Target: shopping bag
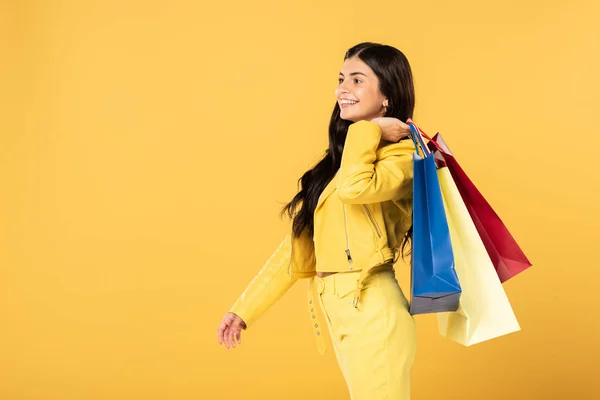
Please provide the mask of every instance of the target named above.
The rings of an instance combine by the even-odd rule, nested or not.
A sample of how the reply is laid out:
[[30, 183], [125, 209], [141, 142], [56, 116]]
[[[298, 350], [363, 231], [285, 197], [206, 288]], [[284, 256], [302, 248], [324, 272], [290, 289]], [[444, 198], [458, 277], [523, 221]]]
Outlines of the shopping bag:
[[[449, 227], [447, 222], [433, 154], [429, 151], [420, 138], [416, 127], [410, 124], [413, 141], [417, 150], [413, 155], [413, 235], [411, 243], [411, 301], [409, 311], [412, 315], [430, 313], [456, 311], [458, 307], [461, 291], [461, 286], [454, 265], [454, 259], [450, 237]], [[418, 153], [419, 147], [423, 154], [422, 158]]]
[[428, 148], [434, 152], [435, 159], [442, 160], [446, 164], [480, 236], [502, 283], [518, 274], [532, 265], [523, 252], [505, 225], [480, 192], [462, 169], [449, 149], [441, 136], [438, 132], [433, 138], [429, 138], [421, 129], [419, 133], [429, 139]]
[[437, 171], [450, 232], [456, 271], [461, 284], [462, 291], [458, 311], [438, 314], [438, 327], [441, 335], [461, 344], [468, 346], [521, 330], [500, 280], [495, 270], [490, 258], [447, 167], [441, 167]]

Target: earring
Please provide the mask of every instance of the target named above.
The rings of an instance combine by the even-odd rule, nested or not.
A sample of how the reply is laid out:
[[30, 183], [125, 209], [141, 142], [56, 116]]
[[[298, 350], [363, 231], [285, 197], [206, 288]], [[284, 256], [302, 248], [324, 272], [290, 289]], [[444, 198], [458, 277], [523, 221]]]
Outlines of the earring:
[[384, 111], [387, 112], [387, 107], [384, 103], [383, 108], [384, 106]]

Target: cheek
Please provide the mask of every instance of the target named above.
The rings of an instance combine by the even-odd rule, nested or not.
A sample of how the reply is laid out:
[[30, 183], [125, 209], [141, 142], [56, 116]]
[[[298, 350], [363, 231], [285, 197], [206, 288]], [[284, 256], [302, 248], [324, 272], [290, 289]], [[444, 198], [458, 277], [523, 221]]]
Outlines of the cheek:
[[377, 95], [367, 90], [360, 90], [362, 91], [357, 91], [357, 95], [361, 102], [364, 107], [371, 108], [376, 108], [377, 106]]

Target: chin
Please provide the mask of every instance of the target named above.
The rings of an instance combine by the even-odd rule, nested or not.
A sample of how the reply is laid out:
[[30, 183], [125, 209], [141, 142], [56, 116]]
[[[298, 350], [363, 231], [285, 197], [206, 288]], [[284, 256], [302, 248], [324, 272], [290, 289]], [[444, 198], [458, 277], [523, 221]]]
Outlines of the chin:
[[355, 122], [360, 120], [364, 118], [355, 114], [348, 115], [346, 114], [341, 114], [340, 112], [340, 117], [343, 121], [344, 120]]

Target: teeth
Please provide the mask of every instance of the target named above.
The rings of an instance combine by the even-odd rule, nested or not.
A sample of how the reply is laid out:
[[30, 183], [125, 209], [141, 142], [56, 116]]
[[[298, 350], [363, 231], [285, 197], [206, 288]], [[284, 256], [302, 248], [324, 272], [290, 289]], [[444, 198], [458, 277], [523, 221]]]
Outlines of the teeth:
[[358, 102], [356, 101], [347, 100], [343, 100], [342, 99], [341, 104], [355, 104]]

